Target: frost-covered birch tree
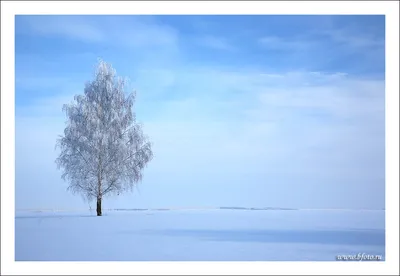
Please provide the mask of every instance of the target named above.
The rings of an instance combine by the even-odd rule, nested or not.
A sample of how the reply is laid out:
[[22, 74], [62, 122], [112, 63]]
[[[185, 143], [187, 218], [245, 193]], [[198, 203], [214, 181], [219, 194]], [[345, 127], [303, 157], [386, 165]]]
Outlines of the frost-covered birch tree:
[[148, 139], [143, 133], [141, 125], [136, 121], [135, 114], [132, 109], [136, 93], [125, 95], [126, 85], [126, 80], [116, 76], [116, 72], [110, 64], [100, 60], [95, 71], [94, 80], [86, 83], [83, 95], [76, 95], [71, 103], [63, 106], [67, 119], [64, 135], [60, 135], [57, 141], [57, 146], [61, 151], [56, 161], [58, 168], [63, 171], [62, 178], [69, 182], [68, 190], [75, 194], [79, 194], [89, 201], [97, 200], [97, 215], [102, 216], [102, 198], [109, 195], [116, 195], [132, 189], [142, 178], [143, 169], [153, 156], [151, 145]]

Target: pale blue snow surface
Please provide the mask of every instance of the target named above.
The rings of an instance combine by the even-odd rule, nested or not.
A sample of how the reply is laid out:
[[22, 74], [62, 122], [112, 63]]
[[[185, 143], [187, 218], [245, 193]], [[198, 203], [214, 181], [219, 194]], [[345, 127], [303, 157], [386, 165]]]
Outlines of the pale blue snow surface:
[[198, 261], [335, 261], [335, 256], [341, 254], [356, 254], [381, 255], [384, 261], [385, 247], [385, 211], [305, 210], [276, 211], [272, 210], [262, 211], [236, 210], [173, 210], [169, 211], [104, 211], [104, 217], [97, 217], [89, 212], [46, 212], [42, 213], [26, 212], [17, 212], [15, 220], [15, 261]]

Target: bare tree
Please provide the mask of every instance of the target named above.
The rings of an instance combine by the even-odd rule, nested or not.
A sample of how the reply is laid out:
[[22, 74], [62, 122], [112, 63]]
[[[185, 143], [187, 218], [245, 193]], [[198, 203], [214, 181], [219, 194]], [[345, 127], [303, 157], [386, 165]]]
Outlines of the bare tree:
[[64, 134], [59, 136], [56, 146], [62, 150], [56, 161], [58, 168], [63, 170], [62, 178], [69, 181], [68, 190], [75, 194], [80, 194], [89, 201], [97, 199], [97, 216], [103, 215], [101, 206], [103, 197], [107, 195], [117, 195], [128, 190], [132, 191], [134, 187], [142, 178], [142, 172], [147, 163], [153, 158], [151, 144], [143, 133], [141, 125], [136, 122], [135, 114], [132, 110], [136, 93], [134, 92], [125, 97], [126, 80], [116, 76], [116, 72], [110, 64], [100, 60], [95, 71], [95, 77], [93, 81], [86, 83], [83, 95], [75, 95], [73, 103], [64, 105], [63, 109], [68, 119]]

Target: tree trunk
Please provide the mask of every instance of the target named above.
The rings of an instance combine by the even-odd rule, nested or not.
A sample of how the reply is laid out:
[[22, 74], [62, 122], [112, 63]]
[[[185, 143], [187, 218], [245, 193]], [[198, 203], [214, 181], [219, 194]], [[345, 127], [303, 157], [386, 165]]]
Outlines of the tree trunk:
[[101, 202], [101, 198], [97, 198], [97, 206], [96, 210], [97, 212], [97, 216], [102, 216]]

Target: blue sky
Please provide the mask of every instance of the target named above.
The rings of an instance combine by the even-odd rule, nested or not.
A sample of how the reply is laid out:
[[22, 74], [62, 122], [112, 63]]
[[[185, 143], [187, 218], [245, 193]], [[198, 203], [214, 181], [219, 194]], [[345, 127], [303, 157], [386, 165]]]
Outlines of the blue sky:
[[235, 206], [264, 207], [269, 206], [303, 208], [385, 208], [385, 16], [273, 16], [15, 16], [16, 94], [16, 208], [87, 208], [80, 197], [69, 195], [54, 162], [58, 153], [55, 149], [56, 137], [63, 132], [65, 117], [61, 110], [62, 104], [70, 102], [75, 94], [83, 93], [84, 82], [92, 79], [97, 57], [113, 64], [119, 75], [129, 77], [131, 88], [137, 91], [136, 111], [138, 120], [144, 124], [144, 130], [153, 142], [154, 158], [144, 172], [144, 178], [134, 193], [104, 200], [104, 208], [126, 207]]

